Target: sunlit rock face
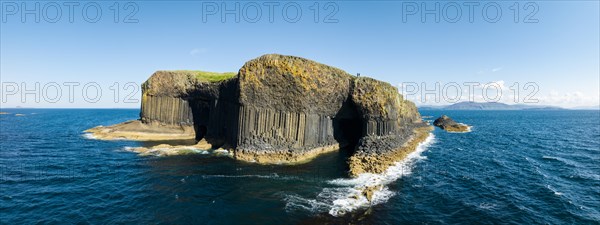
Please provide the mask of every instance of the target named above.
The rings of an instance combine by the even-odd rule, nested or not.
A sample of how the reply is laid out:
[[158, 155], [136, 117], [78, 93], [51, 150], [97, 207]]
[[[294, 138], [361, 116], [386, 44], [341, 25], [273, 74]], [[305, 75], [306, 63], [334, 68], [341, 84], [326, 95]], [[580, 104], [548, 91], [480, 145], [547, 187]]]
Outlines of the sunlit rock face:
[[[336, 68], [299, 57], [268, 54], [246, 62], [235, 76], [208, 79], [193, 71], [158, 71], [143, 84], [143, 98], [141, 110], [141, 121], [145, 124], [159, 124], [165, 126], [177, 126], [193, 128], [197, 140], [204, 139], [212, 144], [232, 149], [237, 159], [262, 163], [296, 163], [303, 162], [321, 153], [338, 150], [342, 146], [352, 150], [354, 155], [350, 160], [351, 173], [377, 172], [399, 158], [392, 153], [408, 143], [420, 140], [430, 127], [423, 123], [414, 104], [404, 99], [393, 85], [367, 77], [356, 77]], [[371, 157], [385, 160], [381, 162], [374, 160], [363, 160]]]

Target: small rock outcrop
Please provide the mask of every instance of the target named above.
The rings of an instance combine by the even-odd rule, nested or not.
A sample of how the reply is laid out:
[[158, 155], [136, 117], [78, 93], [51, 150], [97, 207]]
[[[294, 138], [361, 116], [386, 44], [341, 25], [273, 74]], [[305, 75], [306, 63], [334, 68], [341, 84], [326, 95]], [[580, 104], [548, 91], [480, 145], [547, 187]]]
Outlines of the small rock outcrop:
[[[225, 74], [191, 71], [159, 71], [152, 75], [142, 86], [142, 103], [139, 124], [130, 124], [126, 131], [138, 131], [162, 126], [161, 138], [176, 133], [185, 138], [193, 137], [211, 144], [213, 148], [223, 148], [231, 151], [236, 159], [252, 162], [271, 164], [304, 162], [322, 153], [334, 151], [347, 146], [353, 148], [353, 156], [349, 159], [350, 175], [356, 175], [367, 172], [379, 173], [414, 150], [417, 144], [427, 137], [432, 127], [423, 122], [414, 103], [404, 99], [391, 84], [370, 78], [353, 76], [340, 69], [299, 57], [269, 54], [246, 62], [237, 74]], [[100, 136], [115, 133], [121, 138], [125, 132], [118, 126], [93, 129]]]
[[438, 118], [434, 121], [433, 125], [438, 127], [449, 132], [466, 132], [470, 131], [470, 127], [467, 125], [460, 123], [455, 122], [454, 120], [449, 117], [445, 115], [442, 115], [442, 116]]

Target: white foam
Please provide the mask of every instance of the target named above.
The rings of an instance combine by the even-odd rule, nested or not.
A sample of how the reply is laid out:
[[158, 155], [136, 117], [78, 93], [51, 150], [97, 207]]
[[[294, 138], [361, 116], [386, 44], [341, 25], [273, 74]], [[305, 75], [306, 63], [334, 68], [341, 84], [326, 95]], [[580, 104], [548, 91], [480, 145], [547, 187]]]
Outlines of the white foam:
[[[412, 172], [412, 165], [418, 160], [426, 159], [423, 156], [419, 155], [429, 147], [434, 139], [434, 135], [430, 134], [426, 139], [426, 140], [418, 145], [414, 152], [410, 153], [405, 159], [388, 168], [383, 174], [374, 174], [368, 173], [360, 174], [357, 178], [349, 179], [337, 179], [330, 182], [333, 184], [351, 186], [350, 191], [343, 197], [333, 201], [333, 205], [329, 211], [330, 214], [334, 216], [340, 216], [346, 213], [357, 209], [387, 202], [388, 199], [395, 195], [394, 193], [388, 189], [387, 185], [404, 176], [410, 175]], [[361, 192], [367, 188], [374, 188], [373, 195], [370, 203]]]
[[[426, 159], [426, 157], [419, 155], [424, 151], [434, 142], [434, 134], [429, 134], [425, 141], [419, 144], [414, 152], [410, 153], [405, 159], [388, 168], [384, 173], [380, 174], [364, 173], [355, 178], [339, 178], [327, 182], [335, 186], [331, 188], [325, 188], [317, 195], [316, 199], [306, 199], [296, 195], [289, 195], [285, 197], [286, 202], [286, 210], [295, 209], [301, 209], [316, 212], [326, 211], [333, 216], [340, 216], [358, 209], [384, 203], [396, 194], [386, 186], [398, 179], [412, 173], [412, 167], [416, 161]], [[368, 200], [363, 193], [367, 188], [373, 190], [371, 202]]]
[[213, 150], [212, 153], [217, 156], [223, 156], [234, 157], [233, 152], [231, 152], [225, 149], [215, 149], [217, 150]]
[[559, 196], [563, 195], [563, 193], [561, 192], [559, 192], [552, 187], [553, 186], [547, 185], [546, 187], [556, 195]]
[[211, 153], [207, 150], [195, 150], [195, 152], [201, 154], [206, 155], [204, 154], [209, 154]]
[[483, 202], [484, 203], [480, 203], [478, 207], [478, 208], [486, 210], [491, 210], [495, 208], [496, 208], [496, 204], [491, 203], [487, 203]]
[[210, 154], [214, 156], [220, 156], [233, 157], [233, 153], [227, 150], [223, 149], [206, 149], [198, 147], [193, 145], [187, 146], [172, 146], [168, 146], [160, 147], [159, 146], [149, 147], [135, 147], [127, 146], [123, 147], [123, 151], [133, 152], [137, 153], [141, 155], [146, 155], [157, 156], [159, 157], [164, 156], [183, 155], [192, 153], [193, 154], [197, 154], [206, 155]]
[[91, 133], [84, 133], [82, 136], [87, 139], [98, 139]]
[[467, 130], [465, 131], [448, 131], [446, 132], [453, 133], [468, 133], [472, 132], [472, 127], [474, 127], [463, 123], [457, 123], [460, 125], [466, 126], [467, 128]]
[[302, 180], [302, 179], [296, 176], [281, 176], [276, 173], [272, 173], [272, 174], [265, 175], [255, 174], [233, 175], [218, 175], [220, 174], [212, 175], [201, 175], [200, 177], [204, 179], [221, 178], [236, 178], [234, 179], [241, 178], [258, 178], [263, 179], [284, 180]]
[[292, 210], [299, 209], [315, 213], [316, 212], [327, 211], [330, 206], [330, 204], [323, 202], [317, 201], [317, 199], [310, 199], [304, 198], [296, 194], [285, 195], [284, 200], [286, 201], [286, 205], [285, 207], [287, 211]]

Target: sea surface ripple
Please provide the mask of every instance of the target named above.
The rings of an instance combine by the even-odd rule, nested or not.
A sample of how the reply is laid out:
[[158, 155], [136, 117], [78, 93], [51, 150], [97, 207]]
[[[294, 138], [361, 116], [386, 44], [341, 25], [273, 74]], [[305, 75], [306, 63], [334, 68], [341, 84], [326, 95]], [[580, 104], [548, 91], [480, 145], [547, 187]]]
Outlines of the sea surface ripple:
[[[570, 110], [544, 111], [420, 111], [425, 116], [437, 117], [445, 113], [457, 121], [472, 125], [472, 133], [448, 133], [436, 128], [429, 140], [416, 152], [383, 175], [365, 175], [355, 179], [346, 176], [348, 149], [324, 155], [307, 164], [292, 166], [263, 166], [235, 161], [229, 157], [212, 154], [190, 154], [175, 156], [141, 156], [125, 149], [158, 144], [151, 142], [93, 140], [83, 134], [83, 130], [99, 125], [109, 125], [137, 118], [139, 110], [95, 109], [2, 109], [12, 114], [0, 115], [0, 224], [73, 224], [77, 223], [110, 224], [310, 224], [318, 223], [339, 224], [412, 224], [416, 223], [439, 224], [504, 224], [508, 223], [551, 224], [600, 224], [600, 111]], [[351, 196], [359, 187], [381, 185], [372, 203]]]

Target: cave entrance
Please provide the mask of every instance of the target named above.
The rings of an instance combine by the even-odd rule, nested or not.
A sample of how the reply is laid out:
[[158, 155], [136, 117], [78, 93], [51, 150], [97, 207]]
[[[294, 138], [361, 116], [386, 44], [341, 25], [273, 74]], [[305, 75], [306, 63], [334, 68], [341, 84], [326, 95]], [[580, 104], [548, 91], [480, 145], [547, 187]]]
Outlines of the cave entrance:
[[195, 133], [195, 137], [196, 141], [198, 141], [205, 137], [207, 133], [210, 115], [210, 105], [209, 101], [200, 99], [190, 99], [189, 103], [192, 113], [193, 122], [193, 126]]
[[207, 127], [204, 125], [195, 125], [195, 137], [197, 141], [201, 140], [206, 135], [207, 131]]
[[360, 119], [361, 118], [343, 118], [345, 119], [340, 119], [338, 120], [341, 138], [342, 138], [346, 145], [346, 146], [343, 147], [350, 147], [355, 146], [357, 145], [359, 140], [362, 136], [363, 135], [362, 130], [362, 123]]
[[361, 137], [363, 137], [364, 133], [363, 126], [363, 121], [357, 108], [351, 100], [348, 100], [343, 103], [342, 108], [338, 112], [334, 118], [333, 122], [334, 128], [334, 136], [336, 140], [340, 145], [341, 148], [347, 150], [346, 152], [352, 154]]

